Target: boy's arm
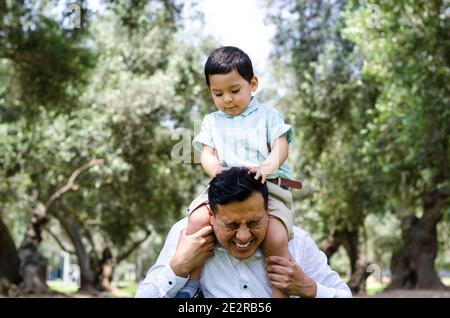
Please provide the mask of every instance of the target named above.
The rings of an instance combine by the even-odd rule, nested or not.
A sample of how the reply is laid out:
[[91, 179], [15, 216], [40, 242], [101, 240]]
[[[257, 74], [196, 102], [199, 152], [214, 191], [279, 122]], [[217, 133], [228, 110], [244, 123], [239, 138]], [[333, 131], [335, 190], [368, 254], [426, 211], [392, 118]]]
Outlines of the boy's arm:
[[201, 158], [201, 164], [204, 170], [211, 178], [215, 176], [217, 173], [221, 171], [223, 167], [221, 165], [219, 160], [215, 149], [211, 147], [204, 144], [202, 145]]
[[289, 148], [287, 138], [285, 134], [275, 140], [271, 151], [269, 155], [264, 162], [257, 167], [249, 167], [251, 171], [256, 172], [255, 179], [259, 179], [261, 176], [261, 181], [263, 184], [266, 180], [266, 178], [274, 172], [287, 160], [289, 152]]

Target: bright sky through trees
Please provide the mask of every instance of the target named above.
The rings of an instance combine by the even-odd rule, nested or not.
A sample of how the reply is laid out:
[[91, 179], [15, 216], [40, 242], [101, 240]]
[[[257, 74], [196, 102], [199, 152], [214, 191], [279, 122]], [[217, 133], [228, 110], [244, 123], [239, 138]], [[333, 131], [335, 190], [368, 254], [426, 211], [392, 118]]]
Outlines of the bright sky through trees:
[[217, 38], [220, 44], [237, 46], [246, 52], [252, 59], [257, 75], [266, 70], [268, 57], [271, 47], [270, 40], [274, 33], [274, 27], [265, 25], [264, 21], [265, 17], [265, 13], [260, 0], [204, 0], [200, 2], [200, 6], [205, 16], [206, 27], [205, 32], [210, 34]]

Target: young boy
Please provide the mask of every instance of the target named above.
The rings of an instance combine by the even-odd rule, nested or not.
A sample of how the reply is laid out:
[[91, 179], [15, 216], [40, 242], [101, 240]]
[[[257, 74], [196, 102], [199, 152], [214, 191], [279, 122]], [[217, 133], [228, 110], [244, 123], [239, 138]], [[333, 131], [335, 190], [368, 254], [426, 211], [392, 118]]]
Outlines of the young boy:
[[[290, 125], [285, 124], [282, 114], [272, 107], [261, 104], [251, 95], [258, 88], [258, 81], [253, 72], [252, 62], [246, 53], [235, 47], [228, 46], [213, 50], [205, 65], [205, 78], [215, 105], [219, 110], [204, 117], [200, 134], [193, 141], [194, 147], [201, 152], [201, 164], [206, 173], [212, 178], [223, 169], [234, 166], [248, 167], [250, 173], [255, 173], [255, 179], [261, 178], [261, 182], [271, 181], [267, 183], [269, 194], [269, 218], [267, 232], [263, 245], [263, 252], [265, 256], [275, 255], [290, 258], [288, 250], [288, 241], [292, 231], [293, 217], [292, 208], [292, 196], [287, 186], [301, 188], [301, 183], [291, 180], [291, 170], [286, 160], [288, 156], [288, 146], [292, 141], [292, 131]], [[207, 204], [207, 189], [193, 201], [189, 208], [189, 218], [186, 233], [189, 235], [210, 224], [210, 215]], [[178, 293], [177, 297], [192, 297], [197, 290], [202, 267], [191, 271], [190, 279], [184, 288]], [[242, 243], [235, 234], [234, 240], [236, 253], [244, 253], [254, 243], [250, 240]], [[289, 297], [276, 288], [272, 290], [272, 297]]]

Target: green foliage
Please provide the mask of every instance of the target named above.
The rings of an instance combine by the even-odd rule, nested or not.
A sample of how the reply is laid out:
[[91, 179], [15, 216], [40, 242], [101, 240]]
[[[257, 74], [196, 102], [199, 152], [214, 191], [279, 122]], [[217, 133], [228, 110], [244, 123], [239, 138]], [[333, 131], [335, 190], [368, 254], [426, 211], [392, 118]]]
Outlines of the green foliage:
[[376, 82], [381, 93], [376, 102], [374, 116], [367, 126], [367, 142], [363, 150], [368, 159], [381, 166], [395, 204], [414, 206], [423, 193], [436, 190], [448, 186], [450, 159], [449, 141], [450, 129], [449, 105], [450, 99], [449, 88], [450, 72], [448, 56], [449, 40], [445, 30], [449, 29], [449, 21], [444, 17], [449, 7], [448, 1], [408, 1], [394, 5], [387, 1], [374, 2], [380, 10], [380, 19], [378, 28], [367, 25], [367, 8], [363, 6], [350, 6], [347, 13], [348, 25], [344, 34], [354, 42], [365, 59], [362, 75]]
[[343, 19], [344, 1], [323, 1], [317, 2], [303, 1], [285, 2], [275, 2], [279, 6], [273, 19], [277, 22], [281, 14], [285, 22], [277, 27], [275, 59], [283, 66], [283, 72], [278, 75], [284, 76], [289, 96], [284, 97], [280, 104], [296, 127], [297, 145], [300, 149], [293, 154], [299, 156], [291, 162], [297, 162], [295, 169], [301, 178], [308, 178], [305, 183], [313, 189], [313, 194], [306, 200], [304, 208], [308, 210], [317, 210], [320, 221], [312, 220], [314, 231], [320, 231], [324, 235], [332, 228], [358, 229], [362, 224], [365, 216], [369, 211], [376, 211], [379, 207], [380, 203], [376, 196], [377, 173], [373, 167], [367, 165], [361, 150], [364, 144], [364, 127], [371, 117], [375, 99], [378, 93], [372, 82], [363, 80], [360, 73], [362, 62], [361, 56], [354, 49], [353, 44], [342, 36], [342, 29], [345, 24]]
[[[51, 217], [64, 211], [77, 226], [89, 250], [99, 251], [109, 244], [117, 255], [151, 232], [161, 235], [182, 215], [202, 179], [202, 171], [193, 165], [176, 163], [171, 157], [171, 150], [177, 141], [172, 138], [178, 127], [192, 128], [194, 115], [206, 108], [201, 62], [203, 52], [184, 43], [178, 33], [180, 4], [165, 1], [135, 2], [122, 1], [108, 5], [103, 13], [83, 24], [90, 27], [70, 32], [63, 29], [57, 21], [45, 16], [43, 11], [29, 18], [35, 28], [23, 31], [20, 24], [9, 22], [1, 28], [15, 31], [23, 45], [16, 45], [11, 36], [1, 37], [0, 97], [0, 217], [5, 218], [10, 226], [24, 230], [28, 214], [36, 199], [45, 202], [59, 189], [67, 183], [69, 178], [77, 169], [94, 159], [103, 160], [80, 173], [76, 180], [77, 187], [63, 195], [49, 212]], [[10, 8], [7, 14], [17, 17], [31, 10], [25, 6]], [[62, 230], [52, 222], [52, 230], [59, 234]], [[60, 240], [67, 243], [67, 236], [62, 233]], [[26, 50], [28, 59], [21, 58]], [[15, 20], [4, 16], [4, 21]]]
[[[370, 226], [379, 231], [366, 231], [370, 237], [363, 240], [374, 250], [383, 248], [389, 253], [396, 245], [400, 237], [399, 229], [394, 231], [392, 224], [400, 225], [396, 219], [411, 213], [423, 213], [422, 197], [425, 193], [449, 188], [450, 146], [449, 43], [448, 1], [373, 1], [369, 3], [360, 1], [270, 1], [271, 19], [277, 27], [274, 56], [279, 80], [285, 85], [287, 94], [278, 100], [296, 130], [298, 150], [291, 152], [291, 161], [296, 163], [294, 169], [311, 194], [304, 199], [297, 219], [314, 232], [326, 234], [332, 228], [363, 228], [367, 215], [375, 215]], [[450, 208], [447, 200], [443, 213], [448, 215]], [[383, 234], [385, 228], [390, 228], [392, 232]], [[383, 218], [392, 223], [382, 225]], [[370, 255], [382, 261], [381, 255]]]
[[[152, 231], [141, 252], [149, 256], [142, 261], [149, 266], [155, 254], [147, 251], [160, 245], [160, 237], [179, 218], [196, 191], [206, 180], [198, 165], [176, 163], [171, 157], [171, 150], [179, 140], [173, 138], [183, 129], [191, 132], [197, 119], [209, 110], [210, 98], [205, 88], [201, 64], [212, 43], [202, 39], [187, 42], [182, 32], [182, 1], [116, 1], [105, 4], [105, 10], [95, 15], [87, 11], [85, 2], [79, 2], [84, 12], [81, 29], [64, 29], [60, 21], [48, 13], [54, 1], [20, 2], [0, 0], [0, 217], [9, 225], [17, 244], [23, 235], [30, 211], [37, 199], [45, 202], [67, 182], [72, 173], [93, 159], [103, 160], [81, 173], [76, 180], [77, 187], [63, 195], [49, 212], [53, 216], [64, 210], [77, 225], [89, 250], [111, 245], [116, 255]], [[449, 187], [450, 146], [450, 90], [448, 1], [318, 1], [270, 1], [271, 18], [277, 29], [273, 62], [280, 90], [288, 93], [277, 99], [276, 106], [283, 110], [297, 136], [289, 157], [297, 176], [306, 186], [305, 191], [294, 192], [298, 223], [322, 240], [332, 229], [360, 229], [371, 258], [385, 265], [391, 250], [400, 242], [399, 216], [422, 212], [421, 198], [424, 193]], [[446, 202], [438, 238], [440, 243], [439, 266], [448, 267], [447, 237], [450, 208]], [[54, 217], [49, 226], [65, 242], [69, 241]], [[337, 259], [344, 268], [347, 262]]]
[[0, 16], [0, 59], [9, 62], [8, 73], [5, 79], [6, 88], [4, 96], [5, 101], [0, 112], [1, 121], [13, 121], [18, 119], [22, 116], [27, 116], [31, 121], [44, 109], [52, 113], [70, 112], [77, 108], [80, 93], [88, 79], [89, 71], [95, 64], [95, 54], [87, 48], [84, 39], [87, 34], [82, 32], [74, 32], [63, 28], [54, 20], [45, 16], [43, 3], [39, 2], [34, 6], [30, 3], [12, 2], [8, 1], [2, 5], [6, 8]]

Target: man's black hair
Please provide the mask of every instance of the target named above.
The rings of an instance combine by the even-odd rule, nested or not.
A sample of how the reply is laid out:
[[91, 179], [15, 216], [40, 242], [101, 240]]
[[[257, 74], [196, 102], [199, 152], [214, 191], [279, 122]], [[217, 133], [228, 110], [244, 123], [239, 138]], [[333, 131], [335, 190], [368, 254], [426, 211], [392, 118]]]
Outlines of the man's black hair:
[[255, 174], [250, 172], [245, 168], [234, 167], [218, 174], [210, 181], [208, 193], [209, 204], [213, 213], [216, 214], [218, 210], [218, 205], [224, 205], [236, 201], [241, 202], [249, 198], [253, 192], [258, 192], [262, 194], [264, 201], [264, 206], [267, 211], [268, 204], [268, 189], [266, 184], [262, 184], [260, 179], [256, 180], [254, 178]]
[[210, 85], [209, 76], [217, 74], [227, 74], [235, 70], [245, 79], [250, 83], [251, 80], [254, 76], [254, 74], [251, 60], [247, 54], [240, 49], [236, 47], [230, 46], [226, 46], [214, 50], [209, 56], [204, 69], [205, 77], [208, 88]]

